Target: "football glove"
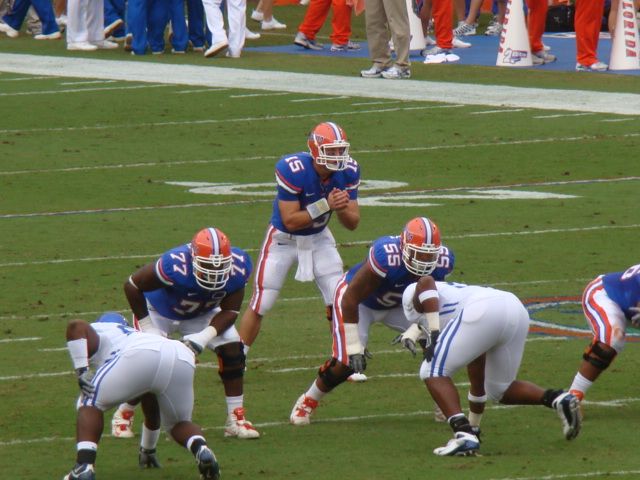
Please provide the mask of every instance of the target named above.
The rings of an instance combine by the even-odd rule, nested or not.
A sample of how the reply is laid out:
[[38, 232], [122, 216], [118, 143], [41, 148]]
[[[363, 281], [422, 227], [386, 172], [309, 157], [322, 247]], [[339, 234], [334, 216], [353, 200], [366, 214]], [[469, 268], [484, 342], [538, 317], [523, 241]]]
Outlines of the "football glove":
[[190, 349], [196, 356], [203, 352], [203, 346], [200, 345], [192, 340], [191, 340], [187, 338], [189, 336], [185, 336], [182, 341], [182, 343]]
[[424, 351], [424, 358], [429, 364], [432, 360], [434, 355], [437, 342], [440, 332], [436, 330], [430, 333], [429, 337], [429, 341]]
[[407, 349], [415, 357], [417, 353], [416, 344], [420, 336], [427, 331], [422, 327], [416, 324], [412, 324], [406, 331], [400, 334], [393, 339], [391, 345], [401, 343], [403, 347]]
[[640, 328], [640, 307], [629, 307], [629, 311], [634, 312], [634, 314], [630, 319], [632, 326], [637, 327], [635, 328]]
[[83, 367], [76, 370], [79, 388], [84, 395], [88, 396], [92, 395], [95, 391], [95, 387], [92, 382], [93, 376], [87, 367]]
[[349, 356], [349, 364], [350, 368], [354, 370], [355, 373], [363, 373], [366, 369], [366, 358], [364, 354], [354, 354]]

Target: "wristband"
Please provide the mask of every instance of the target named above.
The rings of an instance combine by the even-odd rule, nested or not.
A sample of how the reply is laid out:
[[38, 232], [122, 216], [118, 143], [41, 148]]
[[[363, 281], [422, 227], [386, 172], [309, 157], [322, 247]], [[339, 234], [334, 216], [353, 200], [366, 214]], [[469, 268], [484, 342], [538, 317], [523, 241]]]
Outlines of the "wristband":
[[439, 312], [435, 311], [437, 312], [427, 312], [425, 315], [429, 331], [432, 332], [440, 330]]
[[67, 347], [75, 370], [82, 368], [87, 368], [89, 364], [88, 361], [88, 357], [87, 338], [80, 338], [82, 339], [71, 340], [67, 342]]
[[217, 336], [217, 331], [214, 326], [209, 325], [208, 327], [197, 333], [185, 336], [190, 340], [195, 342], [205, 348], [209, 342], [215, 337]]
[[312, 220], [314, 220], [319, 217], [323, 215], [330, 210], [330, 208], [326, 199], [323, 198], [319, 200], [306, 206], [306, 209], [310, 215]]
[[344, 323], [344, 327], [346, 348], [347, 355], [359, 354], [363, 354], [364, 350], [362, 346], [359, 338], [358, 329], [358, 323]]

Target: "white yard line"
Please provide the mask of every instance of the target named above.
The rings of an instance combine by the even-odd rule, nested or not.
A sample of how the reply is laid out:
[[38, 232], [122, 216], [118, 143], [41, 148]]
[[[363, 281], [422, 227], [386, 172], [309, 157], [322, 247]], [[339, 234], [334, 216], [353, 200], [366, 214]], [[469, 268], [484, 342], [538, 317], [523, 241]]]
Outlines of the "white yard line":
[[0, 343], [25, 342], [26, 341], [37, 341], [42, 339], [42, 337], [23, 337], [21, 338], [12, 338], [0, 339]]
[[626, 115], [637, 115], [640, 110], [640, 95], [636, 94], [535, 88], [409, 80], [398, 82], [387, 82], [350, 76], [311, 74], [262, 70], [258, 71], [210, 66], [181, 65], [144, 62], [106, 60], [83, 58], [44, 56], [2, 53], [0, 57], [0, 71], [38, 75], [52, 75], [65, 77], [109, 79], [157, 83], [209, 86], [298, 93], [319, 94], [334, 96], [337, 91], [346, 96], [386, 99], [412, 100], [512, 108], [530, 108], [565, 111], [611, 113]]
[[20, 96], [43, 95], [54, 94], [56, 95], [64, 93], [79, 93], [103, 91], [124, 90], [130, 90], [165, 87], [164, 88], [171, 86], [161, 84], [159, 85], [140, 85], [130, 86], [95, 88], [88, 88], [68, 89], [54, 90], [36, 91], [16, 92], [0, 93], [0, 96], [4, 97], [13, 96]]
[[491, 114], [506, 113], [521, 112], [526, 110], [524, 109], [521, 108], [517, 109], [513, 109], [493, 110], [481, 111], [469, 112], [470, 115], [478, 115]]
[[58, 84], [68, 86], [74, 85], [95, 84], [103, 84], [116, 83], [116, 80], [94, 80], [90, 81], [85, 81], [65, 82], [61, 82]]
[[489, 480], [557, 480], [575, 478], [600, 478], [608, 476], [638, 475], [640, 475], [640, 470], [620, 470], [616, 471], [602, 471], [578, 473], [554, 474], [542, 476], [530, 477], [508, 477], [494, 478]]
[[313, 98], [293, 99], [288, 101], [292, 103], [314, 102], [330, 100], [341, 99], [350, 98], [346, 96], [337, 96], [331, 97], [323, 96], [325, 97], [317, 98]]
[[572, 114], [566, 114], [544, 115], [534, 116], [531, 118], [538, 119], [551, 119], [569, 117], [573, 117], [586, 116], [593, 115], [593, 113], [576, 113]]
[[245, 98], [262, 97], [279, 96], [290, 95], [290, 93], [288, 92], [273, 92], [271, 93], [261, 93], [245, 94], [229, 95], [229, 98]]

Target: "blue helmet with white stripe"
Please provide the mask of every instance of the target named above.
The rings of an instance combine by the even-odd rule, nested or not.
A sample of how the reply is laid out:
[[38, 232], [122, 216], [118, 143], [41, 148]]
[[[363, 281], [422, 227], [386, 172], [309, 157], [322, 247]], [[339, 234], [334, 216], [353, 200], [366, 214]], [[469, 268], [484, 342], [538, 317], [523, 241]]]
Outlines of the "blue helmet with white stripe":
[[99, 317], [95, 322], [108, 323], [112, 323], [119, 324], [125, 326], [130, 326], [124, 316], [119, 313], [115, 312], [106, 312]]

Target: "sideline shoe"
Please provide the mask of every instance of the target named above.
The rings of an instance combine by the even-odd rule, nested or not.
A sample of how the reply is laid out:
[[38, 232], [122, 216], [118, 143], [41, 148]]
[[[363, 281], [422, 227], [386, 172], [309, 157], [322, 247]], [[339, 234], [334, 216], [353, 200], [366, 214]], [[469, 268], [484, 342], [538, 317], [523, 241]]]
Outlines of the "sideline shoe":
[[123, 25], [124, 25], [124, 21], [121, 19], [116, 19], [115, 21], [108, 25], [104, 27], [104, 34], [105, 38], [109, 37], [116, 30]]
[[453, 31], [454, 36], [467, 36], [476, 35], [476, 24], [468, 24], [462, 20], [458, 25]]
[[469, 42], [466, 42], [462, 40], [456, 36], [454, 36], [452, 42], [453, 49], [454, 48], [469, 48], [473, 45]]
[[67, 44], [67, 50], [74, 51], [94, 51], [98, 49], [99, 48], [95, 45], [91, 44], [87, 42], [79, 42], [75, 43], [71, 43]]
[[427, 47], [435, 45], [436, 45], [436, 42], [432, 36], [428, 35], [424, 36], [426, 48]]
[[541, 65], [554, 62], [558, 59], [556, 56], [543, 49], [543, 50], [536, 52], [532, 52], [532, 61], [533, 65]]
[[251, 14], [250, 18], [255, 21], [260, 22], [261, 22], [265, 19], [264, 18], [263, 12], [261, 12], [257, 10], [254, 9]]
[[590, 65], [583, 65], [577, 62], [575, 67], [576, 71], [583, 72], [600, 72], [608, 70], [608, 65], [600, 61], [596, 61], [596, 62]]
[[456, 432], [453, 439], [450, 440], [445, 446], [434, 449], [433, 453], [439, 456], [467, 456], [474, 455], [478, 452], [480, 445], [479, 439], [475, 435], [464, 432]]
[[384, 70], [381, 74], [382, 78], [389, 79], [395, 79], [393, 80], [402, 79], [407, 79], [411, 77], [411, 73], [409, 68], [402, 68], [396, 65], [394, 65], [388, 69]]
[[134, 438], [134, 433], [132, 429], [133, 424], [134, 412], [133, 410], [123, 410], [117, 409], [113, 416], [112, 421], [112, 435], [116, 438]]
[[345, 44], [332, 44], [330, 51], [335, 52], [353, 51], [357, 51], [361, 49], [361, 45], [355, 42], [349, 41]]
[[62, 36], [60, 32], [61, 31], [57, 31], [49, 34], [42, 34], [42, 33], [32, 36], [36, 40], [56, 40], [61, 38]]
[[232, 53], [231, 50], [227, 50], [225, 57], [230, 58], [240, 58], [240, 56], [241, 56], [239, 52], [237, 53]]
[[378, 78], [382, 77], [382, 73], [385, 69], [379, 67], [375, 65], [372, 66], [372, 67], [366, 70], [362, 70], [359, 75], [364, 78]]
[[90, 42], [90, 43], [95, 46], [99, 49], [115, 49], [119, 48], [119, 45], [115, 42], [114, 42], [107, 40], [100, 40], [102, 41]]
[[94, 468], [93, 464], [76, 464], [70, 472], [62, 480], [95, 480], [95, 475]]
[[224, 434], [225, 437], [236, 437], [240, 439], [256, 439], [260, 437], [259, 432], [253, 427], [252, 423], [245, 419], [245, 411], [243, 407], [238, 407], [229, 414], [225, 427]]
[[435, 46], [430, 49], [426, 49], [421, 52], [425, 57], [424, 64], [432, 64], [449, 63], [459, 61], [460, 57], [449, 50], [445, 49]]
[[581, 427], [582, 419], [581, 417], [578, 398], [574, 395], [568, 392], [564, 392], [555, 399], [552, 403], [552, 407], [556, 409], [556, 411], [562, 422], [564, 435], [567, 440], [572, 440], [579, 434]]
[[226, 41], [222, 41], [211, 45], [204, 53], [204, 57], [209, 58], [215, 56], [224, 50], [228, 47], [228, 42]]
[[199, 471], [203, 480], [218, 480], [220, 477], [220, 469], [216, 458], [211, 449], [207, 445], [202, 445], [196, 455], [196, 459]]
[[9, 25], [1, 21], [0, 22], [0, 32], [4, 32], [9, 38], [14, 38], [18, 37], [19, 33], [19, 31], [14, 29]]
[[310, 425], [310, 419], [318, 405], [318, 401], [312, 398], [302, 394], [296, 402], [290, 415], [290, 424], [298, 426]]
[[270, 21], [263, 20], [261, 24], [261, 30], [287, 29], [287, 25], [279, 22], [275, 17], [272, 17]]
[[304, 48], [318, 51], [323, 49], [324, 47], [323, 45], [318, 43], [314, 40], [308, 39], [305, 34], [301, 32], [297, 32], [293, 43]]
[[261, 34], [250, 31], [247, 27], [245, 30], [245, 40], [256, 40], [261, 38]]
[[140, 446], [139, 453], [139, 467], [144, 469], [145, 468], [161, 468], [161, 466], [157, 459], [156, 454], [156, 449], [146, 449]]
[[489, 36], [497, 36], [501, 34], [503, 28], [502, 23], [498, 20], [496, 16], [494, 16], [492, 20], [488, 26], [484, 34], [484, 35]]

